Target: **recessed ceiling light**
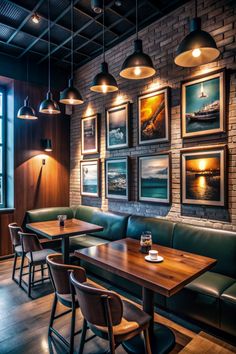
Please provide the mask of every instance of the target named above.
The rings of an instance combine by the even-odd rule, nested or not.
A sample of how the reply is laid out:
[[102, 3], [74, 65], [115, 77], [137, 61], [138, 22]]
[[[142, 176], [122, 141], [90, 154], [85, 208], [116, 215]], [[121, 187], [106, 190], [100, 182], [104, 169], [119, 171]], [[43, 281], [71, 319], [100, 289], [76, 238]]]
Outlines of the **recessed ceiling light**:
[[32, 22], [35, 22], [33, 23], [38, 24], [40, 22], [40, 18], [38, 14], [35, 12], [32, 16], [31, 20], [32, 18]]

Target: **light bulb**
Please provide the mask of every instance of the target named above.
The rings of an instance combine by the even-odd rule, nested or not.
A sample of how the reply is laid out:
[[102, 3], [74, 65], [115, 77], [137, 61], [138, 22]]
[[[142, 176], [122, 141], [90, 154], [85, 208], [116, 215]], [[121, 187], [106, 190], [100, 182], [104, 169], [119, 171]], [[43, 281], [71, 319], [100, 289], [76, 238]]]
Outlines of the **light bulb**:
[[72, 98], [70, 98], [69, 101], [70, 104], [74, 104], [74, 99]]
[[137, 76], [139, 76], [141, 74], [141, 70], [140, 67], [136, 67], [134, 70], [134, 74]]
[[29, 117], [29, 115], [27, 113], [25, 117], [27, 120]]
[[201, 50], [198, 48], [194, 49], [192, 52], [192, 56], [196, 58], [200, 56], [201, 54]]
[[32, 17], [32, 21], [36, 24], [38, 24], [40, 20], [40, 19], [37, 13], [34, 13]]
[[53, 111], [52, 108], [49, 108], [49, 114], [52, 114]]
[[107, 93], [107, 85], [102, 85], [102, 91], [103, 93]]

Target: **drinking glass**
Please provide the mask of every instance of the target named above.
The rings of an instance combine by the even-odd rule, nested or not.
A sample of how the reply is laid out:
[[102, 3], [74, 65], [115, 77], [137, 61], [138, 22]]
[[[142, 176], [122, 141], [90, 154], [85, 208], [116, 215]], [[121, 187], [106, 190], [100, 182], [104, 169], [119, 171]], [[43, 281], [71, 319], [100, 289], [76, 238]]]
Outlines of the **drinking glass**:
[[143, 253], [148, 254], [150, 249], [151, 249], [152, 245], [152, 233], [150, 231], [146, 231], [141, 234], [140, 245], [140, 251]]
[[67, 218], [67, 215], [58, 215], [57, 217], [59, 222], [59, 226], [64, 226], [64, 222]]

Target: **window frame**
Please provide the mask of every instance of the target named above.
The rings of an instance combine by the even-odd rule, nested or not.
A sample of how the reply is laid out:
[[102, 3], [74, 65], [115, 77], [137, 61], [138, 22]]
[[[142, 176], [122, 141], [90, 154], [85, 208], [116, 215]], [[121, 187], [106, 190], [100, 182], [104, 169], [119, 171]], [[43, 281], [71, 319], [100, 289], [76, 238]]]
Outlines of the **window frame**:
[[0, 93], [2, 93], [2, 116], [0, 116], [0, 118], [2, 121], [2, 143], [0, 143], [0, 147], [2, 147], [2, 173], [0, 173], [0, 177], [2, 177], [2, 204], [0, 200], [0, 209], [6, 208], [6, 197], [7, 193], [6, 188], [7, 188], [6, 179], [6, 128], [7, 124], [6, 119], [7, 121], [6, 112], [6, 90], [4, 87], [0, 86]]

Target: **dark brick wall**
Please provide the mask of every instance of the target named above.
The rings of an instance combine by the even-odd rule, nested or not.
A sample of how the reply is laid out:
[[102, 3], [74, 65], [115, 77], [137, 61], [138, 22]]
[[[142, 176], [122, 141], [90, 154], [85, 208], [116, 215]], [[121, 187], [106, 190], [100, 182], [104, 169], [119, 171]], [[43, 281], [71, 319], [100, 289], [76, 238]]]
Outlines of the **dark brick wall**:
[[[144, 50], [152, 57], [157, 73], [154, 78], [136, 82], [125, 80], [119, 76], [119, 71], [126, 56], [133, 52], [133, 36], [106, 53], [106, 59], [109, 64], [110, 71], [117, 79], [120, 89], [119, 94], [115, 93], [104, 96], [90, 91], [89, 87], [93, 78], [100, 69], [101, 56], [85, 65], [76, 72], [76, 82], [85, 100], [85, 104], [75, 108], [71, 121], [71, 162], [70, 201], [71, 205], [83, 204], [97, 206], [107, 209], [136, 214], [166, 217], [173, 220], [181, 221], [218, 228], [236, 230], [236, 76], [235, 72], [236, 66], [236, 2], [227, 0], [198, 0], [198, 6], [199, 16], [201, 16], [204, 30], [209, 31], [214, 37], [221, 52], [219, 60], [208, 65], [190, 69], [180, 68], [175, 65], [173, 59], [178, 44], [188, 31], [189, 19], [194, 16], [194, 3], [191, 1], [140, 32], [140, 37], [143, 41]], [[228, 87], [227, 126], [227, 135], [220, 135], [204, 138], [200, 137], [182, 142], [181, 136], [180, 107], [180, 81], [189, 77], [216, 70], [223, 67], [227, 67], [229, 74], [227, 80]], [[197, 206], [181, 206], [180, 201], [180, 149], [184, 147], [212, 145], [220, 143], [227, 143], [229, 148], [228, 169], [228, 209]], [[137, 95], [165, 86], [171, 86], [171, 142], [157, 145], [138, 147], [137, 126]], [[137, 156], [156, 153], [165, 150], [170, 150], [172, 154], [172, 202], [171, 206], [143, 203], [137, 202]], [[100, 156], [102, 163], [102, 172], [101, 176], [102, 192], [101, 198], [80, 198], [80, 161], [83, 157], [81, 153], [80, 125], [82, 117], [93, 113], [101, 113]], [[133, 104], [131, 127], [132, 134], [132, 141], [131, 148], [112, 152], [105, 151], [105, 118], [104, 109], [117, 103], [118, 99], [125, 101], [130, 100]], [[105, 198], [104, 177], [104, 158], [112, 156], [127, 156], [131, 156], [131, 202], [114, 202]]]

